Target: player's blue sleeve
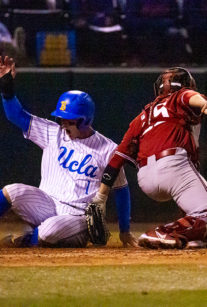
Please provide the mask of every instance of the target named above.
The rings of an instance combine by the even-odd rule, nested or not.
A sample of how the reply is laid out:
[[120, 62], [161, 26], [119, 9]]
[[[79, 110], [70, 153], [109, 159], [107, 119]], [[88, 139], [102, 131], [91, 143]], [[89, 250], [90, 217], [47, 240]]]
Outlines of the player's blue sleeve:
[[31, 114], [25, 111], [19, 101], [16, 96], [13, 97], [9, 99], [5, 99], [2, 95], [2, 100], [4, 109], [7, 119], [20, 128], [25, 132], [28, 131], [29, 127], [30, 126]]
[[114, 189], [116, 205], [118, 218], [119, 224], [120, 232], [128, 232], [130, 229], [130, 221], [131, 205], [131, 201], [129, 187], [127, 186], [117, 189]]

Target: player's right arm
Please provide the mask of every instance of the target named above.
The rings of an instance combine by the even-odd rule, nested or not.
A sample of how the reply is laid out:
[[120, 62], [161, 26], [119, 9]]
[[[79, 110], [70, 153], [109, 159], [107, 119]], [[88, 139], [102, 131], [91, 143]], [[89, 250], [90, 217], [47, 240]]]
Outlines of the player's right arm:
[[125, 134], [120, 144], [117, 148], [114, 155], [113, 156], [106, 167], [103, 173], [102, 180], [101, 179], [102, 184], [100, 188], [103, 191], [108, 189], [104, 186], [112, 187], [119, 173], [120, 169], [126, 162], [130, 162], [136, 166], [136, 161], [138, 150], [138, 137], [142, 128], [142, 126], [141, 115], [139, 115], [131, 122], [129, 128]]
[[16, 74], [15, 65], [13, 59], [6, 56], [3, 60], [0, 56], [0, 93], [1, 91], [3, 105], [7, 119], [9, 120], [23, 131], [24, 137], [29, 139], [41, 148], [43, 149], [47, 147], [50, 141], [51, 141], [55, 138], [59, 128], [58, 124], [36, 116], [32, 115], [23, 109], [21, 104], [15, 94], [14, 87], [14, 79]]
[[201, 109], [201, 113], [203, 113], [207, 115], [207, 101], [203, 96], [198, 93], [196, 94], [189, 99], [189, 105], [192, 107], [197, 107]]
[[24, 131], [24, 132], [28, 131], [30, 124], [31, 118], [31, 114], [30, 114], [24, 110], [19, 101], [15, 95], [14, 86], [14, 80], [16, 73], [15, 64], [12, 58], [9, 58], [7, 55], [4, 59], [0, 56], [0, 90], [1, 92], [3, 105], [7, 119], [9, 120]]

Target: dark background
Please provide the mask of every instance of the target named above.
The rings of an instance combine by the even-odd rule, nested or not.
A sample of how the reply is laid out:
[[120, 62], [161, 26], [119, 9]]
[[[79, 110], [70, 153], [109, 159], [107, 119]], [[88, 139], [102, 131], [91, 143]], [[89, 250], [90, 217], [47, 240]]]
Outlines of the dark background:
[[[135, 69], [134, 71], [125, 69], [116, 70], [110, 69], [101, 70], [91, 69], [86, 69], [82, 70], [78, 69], [50, 69], [42, 71], [39, 69], [20, 69], [16, 77], [16, 89], [17, 95], [25, 109], [34, 114], [45, 118], [52, 119], [50, 113], [55, 109], [58, 98], [62, 93], [68, 90], [76, 89], [88, 92], [93, 98], [96, 104], [96, 113], [94, 123], [94, 128], [116, 142], [119, 143], [131, 120], [141, 111], [143, 106], [154, 99], [153, 84], [161, 70], [154, 68], [152, 73], [149, 69]], [[12, 183], [19, 182], [31, 185], [38, 186], [40, 182], [41, 150], [35, 145], [29, 141], [24, 139], [21, 131], [9, 122], [5, 117], [2, 105], [0, 105], [0, 139], [1, 143], [0, 160], [0, 186], [1, 188], [7, 184]], [[158, 203], [149, 199], [138, 187], [136, 177], [136, 169], [126, 166], [126, 172], [131, 193], [132, 205], [132, 221], [137, 222], [170, 221], [180, 216], [181, 214], [174, 202]], [[204, 118], [202, 127], [200, 140], [201, 156], [201, 173], [207, 178], [207, 150], [206, 142], [207, 122]], [[207, 70], [201, 69], [192, 69], [193, 74], [197, 82], [198, 90], [202, 93], [206, 93], [206, 84]], [[116, 221], [116, 214], [115, 205], [112, 194], [109, 199], [107, 216], [109, 221]]]

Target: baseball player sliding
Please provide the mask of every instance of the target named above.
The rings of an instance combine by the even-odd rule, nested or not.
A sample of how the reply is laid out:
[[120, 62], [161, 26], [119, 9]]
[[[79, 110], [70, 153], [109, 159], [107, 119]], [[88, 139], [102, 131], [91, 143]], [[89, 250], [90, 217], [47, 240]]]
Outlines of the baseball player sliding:
[[[112, 153], [118, 145], [93, 129], [91, 125], [93, 121], [95, 108], [93, 100], [88, 94], [80, 91], [69, 91], [61, 95], [58, 101], [56, 110], [51, 114], [59, 120], [60, 124], [30, 114], [23, 109], [14, 92], [15, 64], [12, 58], [5, 57], [4, 59], [0, 58], [0, 85], [4, 109], [8, 119], [22, 130], [25, 138], [30, 140], [39, 146], [43, 151], [41, 170], [41, 182], [39, 188], [23, 184], [9, 184], [0, 191], [0, 217], [10, 208], [23, 220], [33, 227], [31, 231], [12, 241], [14, 245], [19, 247], [39, 245], [44, 246], [67, 247], [86, 247], [89, 238], [88, 233], [85, 212], [86, 205], [93, 200], [104, 207], [108, 196], [97, 193], [103, 172]], [[130, 208], [130, 197], [127, 183], [123, 168], [122, 168], [114, 184], [120, 231], [120, 239], [124, 245], [137, 246], [137, 241], [130, 232], [129, 228]]]
[[156, 248], [169, 248], [202, 247], [207, 246], [206, 242], [207, 204], [207, 183], [198, 171], [198, 139], [202, 114], [207, 114], [207, 100], [200, 94], [196, 90], [196, 84], [194, 79], [188, 70], [180, 67], [175, 67], [167, 70], [162, 73], [154, 84], [156, 99], [152, 102], [145, 106], [144, 110], [131, 122], [128, 130], [124, 136], [122, 141], [106, 168], [104, 172], [100, 189], [100, 193], [107, 194], [109, 189], [113, 184], [123, 164], [128, 161], [132, 162], [139, 167], [138, 176], [138, 183], [142, 190], [151, 198], [158, 201], [165, 201], [173, 199], [177, 204], [186, 214], [186, 216], [174, 222], [156, 228], [148, 231], [140, 236], [139, 241], [139, 245], [143, 247]]

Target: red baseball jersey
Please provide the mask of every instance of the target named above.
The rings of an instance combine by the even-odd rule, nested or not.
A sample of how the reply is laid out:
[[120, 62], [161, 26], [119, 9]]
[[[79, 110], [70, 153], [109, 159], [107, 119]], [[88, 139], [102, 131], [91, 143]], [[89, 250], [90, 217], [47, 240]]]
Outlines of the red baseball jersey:
[[166, 96], [158, 96], [154, 101], [147, 105], [141, 113], [131, 122], [128, 130], [125, 134], [123, 139], [116, 151], [115, 157], [111, 160], [110, 165], [114, 167], [119, 167], [125, 159], [138, 162], [142, 159], [170, 148], [180, 147], [185, 149], [191, 157], [193, 161], [197, 159], [198, 138], [200, 131], [200, 123], [201, 119], [200, 112], [200, 108], [194, 108], [189, 105], [189, 99], [194, 95], [199, 93], [185, 88], [182, 89]]

